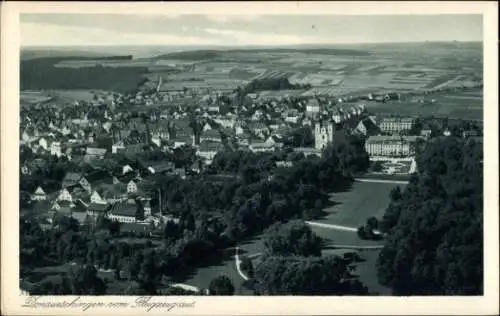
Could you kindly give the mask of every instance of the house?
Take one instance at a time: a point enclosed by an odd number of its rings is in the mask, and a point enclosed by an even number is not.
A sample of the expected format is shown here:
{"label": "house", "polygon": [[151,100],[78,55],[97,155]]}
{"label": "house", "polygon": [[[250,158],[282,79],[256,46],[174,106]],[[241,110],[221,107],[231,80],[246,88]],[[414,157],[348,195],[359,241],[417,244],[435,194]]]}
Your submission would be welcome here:
{"label": "house", "polygon": [[147,170],[152,174],[158,173],[162,173],[173,170],[175,168],[175,164],[172,162],[169,161],[165,162],[161,161],[159,162],[152,162],[148,164]]}
{"label": "house", "polygon": [[215,129],[210,129],[212,130],[205,131],[201,134],[200,138],[200,142],[206,141],[221,142],[221,135],[219,131]]}
{"label": "house", "polygon": [[34,201],[43,201],[47,199],[47,195],[43,189],[39,186],[32,195],[31,198]]}
{"label": "house", "polygon": [[102,159],[103,159],[107,151],[108,150],[104,148],[88,147],[87,146],[85,157],[84,155],[84,160],[87,162],[89,162],[93,160]]}
{"label": "house", "polygon": [[191,134],[192,135],[176,135],[176,137],[171,140],[174,148],[178,148],[183,146],[185,145],[189,145],[194,146],[195,144],[195,136]]}
{"label": "house", "polygon": [[103,198],[101,196],[97,190],[94,190],[90,198],[91,205],[92,204],[107,204],[107,201]]}
{"label": "house", "polygon": [[477,131],[473,130],[466,130],[462,132],[462,138],[466,138],[475,137],[479,136],[479,133]]}
{"label": "house", "polygon": [[90,203],[100,204],[104,204],[113,203],[127,198],[127,186],[121,182],[117,184],[101,184],[100,186],[96,186],[96,188],[93,192],[90,198]]}
{"label": "house", "polygon": [[263,138],[265,134],[269,132],[269,130],[267,126],[264,123],[260,122],[254,122],[249,124],[248,129],[253,133],[259,137]]}
{"label": "house", "polygon": [[205,123],[202,129],[203,132],[207,131],[212,129],[211,125],[207,122],[208,123]]}
{"label": "house", "polygon": [[320,105],[317,99],[310,99],[306,106],[306,115],[311,116],[315,116],[319,114],[320,110]]}
{"label": "house", "polygon": [[70,216],[73,208],[74,208],[75,204],[73,202],[65,200],[62,200],[58,201],[54,201],[49,211],[59,214]]}
{"label": "house", "polygon": [[432,135],[432,130],[430,129],[423,129],[422,131],[421,129],[420,136],[421,136],[427,139],[431,137]]}
{"label": "house", "polygon": [[305,126],[312,126],[312,122],[311,119],[307,118],[306,118],[302,121],[302,125]]}
{"label": "house", "polygon": [[220,117],[222,118],[215,118],[214,121],[222,127],[227,128],[232,128],[235,126],[235,122],[234,118],[224,117]]}
{"label": "house", "polygon": [[299,120],[299,116],[297,115],[289,114],[284,118],[285,122],[290,123],[296,124]]}
{"label": "house", "polygon": [[280,160],[281,161],[276,161],[276,167],[288,168],[293,166],[293,162],[292,161]]}
{"label": "house", "polygon": [[48,142],[47,138],[43,137],[39,139],[37,144],[33,144],[33,148],[35,152],[37,149],[41,149],[45,151],[48,151],[49,147],[48,146]]}
{"label": "house", "polygon": [[220,111],[220,107],[217,105],[212,105],[208,107],[207,111],[210,113],[219,113]]}
{"label": "house", "polygon": [[261,142],[257,143],[252,143],[249,145],[249,149],[253,152],[271,152],[282,147],[283,145],[282,143],[264,142]]}
{"label": "house", "polygon": [[128,182],[127,187],[127,193],[130,194],[137,193],[138,188],[136,182],[133,180],[132,180]]}
{"label": "house", "polygon": [[198,148],[197,155],[205,159],[207,164],[211,164],[211,162],[217,153],[218,152],[223,150],[224,148],[222,144],[218,142],[214,142],[204,141],[205,142],[201,142]]}
{"label": "house", "polygon": [[79,186],[74,186],[70,187],[64,188],[60,190],[58,195],[57,196],[56,201],[64,201],[73,202],[77,200],[81,200],[84,201],[88,200],[88,197],[89,193],[81,187]]}
{"label": "house", "polygon": [[353,132],[364,136],[372,136],[377,135],[381,132],[377,126],[372,119],[368,118],[367,119],[361,120],[354,129]]}
{"label": "house", "polygon": [[241,123],[239,123],[235,125],[234,130],[236,135],[240,135],[244,133],[244,130]]}
{"label": "house", "polygon": [[128,164],[122,167],[122,175],[123,175],[129,172],[133,171],[133,168]]}
{"label": "house", "polygon": [[120,152],[124,150],[125,150],[125,146],[123,141],[120,141],[112,145],[112,153],[115,154]]}
{"label": "house", "polygon": [[[113,204],[108,212],[108,218],[111,220],[115,220],[121,223],[134,223],[139,221],[136,218],[136,214],[139,208],[143,206],[139,202],[133,199],[128,199],[128,200],[117,202]],[[144,216],[147,217],[146,210]]]}
{"label": "house", "polygon": [[78,173],[73,173],[69,172],[71,173],[67,173],[63,179],[62,183],[62,187],[64,188],[68,188],[80,185],[80,186],[88,192],[92,191],[91,190],[91,187],[89,182],[88,181],[82,174]]}
{"label": "house", "polygon": [[126,154],[126,155],[133,156],[138,154],[139,153],[144,152],[145,148],[147,148],[148,145],[145,143],[141,143],[143,142],[139,143],[132,144],[124,145],[126,146],[122,149],[120,149],[119,148],[118,153],[122,152]]}
{"label": "house", "polygon": [[110,208],[110,205],[108,204],[96,203],[92,203],[88,206],[87,210],[87,214],[95,219],[96,218],[100,215],[103,214],[101,215],[107,216],[107,212]]}
{"label": "house", "polygon": [[321,157],[322,151],[323,150],[315,148],[309,147],[296,147],[292,149],[295,151],[293,152],[305,154],[303,155],[306,156],[314,155],[320,157]]}

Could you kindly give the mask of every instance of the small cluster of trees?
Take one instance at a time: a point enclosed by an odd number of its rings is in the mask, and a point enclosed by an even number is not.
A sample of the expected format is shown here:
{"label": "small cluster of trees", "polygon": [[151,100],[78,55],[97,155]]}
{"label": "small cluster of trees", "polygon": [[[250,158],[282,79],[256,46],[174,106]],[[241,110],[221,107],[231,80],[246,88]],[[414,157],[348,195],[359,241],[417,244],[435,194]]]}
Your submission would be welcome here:
{"label": "small cluster of trees", "polygon": [[306,126],[295,129],[287,135],[285,135],[284,140],[284,144],[288,146],[295,147],[311,147],[314,143],[314,137],[312,129],[310,126]]}
{"label": "small cluster of trees", "polygon": [[335,256],[321,257],[321,239],[313,233],[303,221],[291,221],[285,224],[276,224],[266,231],[264,239],[264,252],[255,268],[254,281],[254,290],[261,295],[360,295],[367,294],[367,289],[352,272],[355,268],[352,264],[353,260],[348,260]]}
{"label": "small cluster of trees", "polygon": [[269,78],[258,79],[255,79],[248,83],[243,89],[243,93],[252,93],[260,91],[271,90],[284,90],[299,89],[303,89],[310,88],[310,85],[295,85],[290,83],[287,77]]}
{"label": "small cluster of trees", "polygon": [[377,240],[382,238],[381,234],[377,231],[378,227],[378,222],[377,218],[373,217],[369,217],[371,218],[368,218],[365,225],[361,226],[357,229],[357,233],[360,239],[371,240]]}

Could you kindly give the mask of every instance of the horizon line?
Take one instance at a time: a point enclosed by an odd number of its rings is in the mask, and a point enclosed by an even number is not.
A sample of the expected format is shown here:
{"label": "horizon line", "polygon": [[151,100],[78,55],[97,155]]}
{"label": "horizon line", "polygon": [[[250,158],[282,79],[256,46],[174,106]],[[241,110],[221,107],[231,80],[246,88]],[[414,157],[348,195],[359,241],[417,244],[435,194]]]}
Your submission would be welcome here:
{"label": "horizon line", "polygon": [[266,47],[281,47],[292,46],[335,45],[362,45],[385,44],[407,44],[430,43],[483,43],[483,40],[471,40],[467,41],[457,40],[439,40],[437,41],[401,41],[379,42],[358,42],[352,43],[348,42],[328,43],[324,43],[318,42],[318,43],[274,44],[232,44],[184,44],[180,45],[160,44],[87,44],[65,45],[52,45],[48,44],[44,45],[25,45],[21,44],[20,47],[25,48],[35,48],[39,47],[56,48],[81,47],[116,47],[120,46],[141,47],[155,46],[170,47],[198,47],[202,46],[213,47],[247,47],[251,46]]}

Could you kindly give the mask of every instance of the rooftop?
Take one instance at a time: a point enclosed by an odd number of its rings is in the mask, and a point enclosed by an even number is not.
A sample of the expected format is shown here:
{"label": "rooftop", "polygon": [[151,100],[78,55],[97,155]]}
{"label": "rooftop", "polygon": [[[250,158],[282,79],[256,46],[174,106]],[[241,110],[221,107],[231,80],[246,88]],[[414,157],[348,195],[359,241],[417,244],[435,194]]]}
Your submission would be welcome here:
{"label": "rooftop", "polygon": [[413,142],[422,137],[417,136],[395,136],[397,135],[390,136],[386,136],[383,135],[379,136],[370,136],[366,141],[366,143],[381,142],[397,142],[402,141]]}

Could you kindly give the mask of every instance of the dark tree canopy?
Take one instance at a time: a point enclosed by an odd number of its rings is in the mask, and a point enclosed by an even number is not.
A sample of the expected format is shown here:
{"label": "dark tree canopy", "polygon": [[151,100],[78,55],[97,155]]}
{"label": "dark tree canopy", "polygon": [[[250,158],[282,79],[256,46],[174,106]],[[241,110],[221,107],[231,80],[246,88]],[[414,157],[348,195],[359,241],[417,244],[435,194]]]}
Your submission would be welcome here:
{"label": "dark tree canopy", "polygon": [[380,226],[387,235],[386,242],[377,262],[378,277],[381,284],[391,286],[395,295],[480,295],[483,291],[483,188],[482,145],[471,141],[453,137],[446,137],[433,140],[417,158],[419,169],[418,174],[413,177],[400,198],[395,194],[391,194],[393,200],[387,209]]}
{"label": "dark tree canopy", "polygon": [[280,256],[272,256],[265,259],[256,267],[255,278],[258,281],[256,286],[259,292],[264,295],[360,295],[367,294],[367,289],[355,276],[351,274],[348,262],[338,257],[308,257],[290,256],[286,257]]}
{"label": "dark tree canopy", "polygon": [[216,277],[210,282],[209,289],[210,295],[218,295],[229,296],[234,294],[234,286],[229,278],[225,275],[221,275],[217,277]]}
{"label": "dark tree canopy", "polygon": [[269,255],[289,255],[312,256],[317,256],[321,255],[321,239],[311,231],[310,227],[300,220],[295,220],[284,224],[278,223],[273,225],[266,230],[264,240],[265,252]]}

